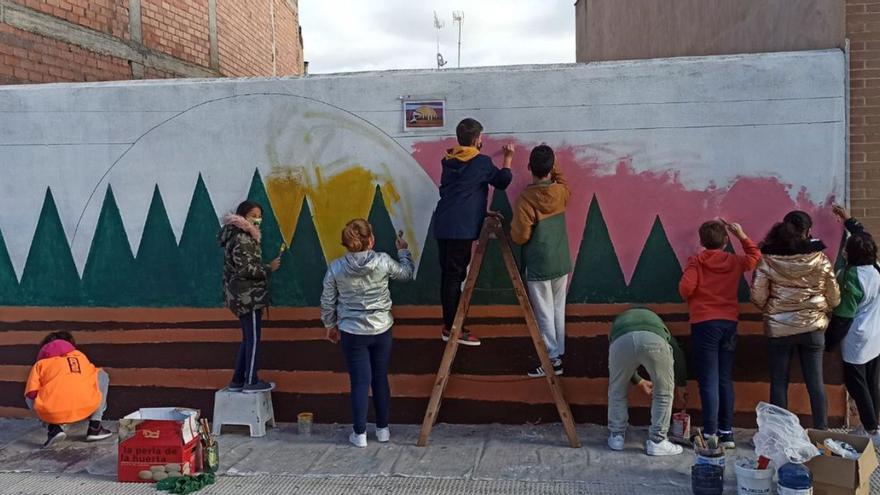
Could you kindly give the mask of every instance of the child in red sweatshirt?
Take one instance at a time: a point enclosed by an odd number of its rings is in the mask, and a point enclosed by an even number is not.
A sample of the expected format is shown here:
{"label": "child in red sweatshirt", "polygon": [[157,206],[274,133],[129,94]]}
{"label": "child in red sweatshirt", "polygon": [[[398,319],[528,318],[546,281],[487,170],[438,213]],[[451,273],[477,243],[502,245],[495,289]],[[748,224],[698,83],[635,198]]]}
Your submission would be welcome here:
{"label": "child in red sweatshirt", "polygon": [[[761,257],[759,248],[745,233],[738,223],[727,224],[722,220],[714,220],[703,223],[699,230],[700,243],[706,249],[690,257],[679,285],[680,295],[687,301],[689,308],[695,369],[700,391],[704,435],[717,435],[725,448],[735,448],[732,430],[734,399],[732,372],[739,312],[738,289],[743,272],[754,271]],[[740,240],[745,255],[730,254],[723,249],[729,244],[728,230]]]}

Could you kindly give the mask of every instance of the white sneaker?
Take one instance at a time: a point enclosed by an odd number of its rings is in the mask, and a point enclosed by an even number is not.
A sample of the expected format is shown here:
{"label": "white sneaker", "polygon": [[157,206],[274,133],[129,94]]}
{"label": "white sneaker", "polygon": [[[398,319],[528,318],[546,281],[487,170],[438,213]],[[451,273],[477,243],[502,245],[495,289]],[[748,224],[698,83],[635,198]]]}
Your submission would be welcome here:
{"label": "white sneaker", "polygon": [[376,435],[378,442],[382,443],[386,443],[390,441],[390,429],[387,427],[383,428],[376,428]]}
{"label": "white sneaker", "polygon": [[875,448],[876,449],[880,449],[880,431],[874,433],[869,435]]}
{"label": "white sneaker", "polygon": [[357,434],[352,432],[349,437],[350,443],[356,447],[363,448],[367,447],[367,438],[366,433],[361,434]]}
{"label": "white sneaker", "polygon": [[646,442],[646,454],[650,456],[669,456],[681,454],[684,450],[681,446],[673,444],[667,440],[657,443],[649,439]]}
{"label": "white sneaker", "polygon": [[624,448],[625,438],[623,434],[618,434],[612,433],[609,437],[607,442],[610,449],[617,451],[622,451]]}

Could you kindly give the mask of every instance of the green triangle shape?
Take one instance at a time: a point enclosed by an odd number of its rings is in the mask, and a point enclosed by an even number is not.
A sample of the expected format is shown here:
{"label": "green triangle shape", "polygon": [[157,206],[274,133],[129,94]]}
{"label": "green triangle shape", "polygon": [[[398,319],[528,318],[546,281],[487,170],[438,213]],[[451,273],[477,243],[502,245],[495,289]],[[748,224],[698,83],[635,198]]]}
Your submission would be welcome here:
{"label": "green triangle shape", "polygon": [[432,217],[423,246],[415,281],[404,283],[392,283],[392,292],[393,300],[396,305],[440,305],[440,300],[439,292],[441,276],[439,261],[439,250],[437,242],[433,235],[434,227]]}
{"label": "green triangle shape", "polygon": [[108,185],[93,239],[83,273],[82,283],[84,302],[89,305],[98,306],[121,306],[132,305],[136,303],[132,298],[134,286],[135,264],[127,235],[111,186]]}
{"label": "green triangle shape", "polygon": [[571,303],[621,303],[627,301],[627,288],[625,279],[596,196],[593,195],[588,210],[585,227],[578,254],[567,300]]}
{"label": "green triangle shape", "polygon": [[275,303],[281,306],[314,307],[320,305],[320,299],[323,287],[322,283],[327,269],[326,261],[308,202],[304,198],[290,249],[283,254],[281,268],[271,275],[270,285],[272,298]]}
{"label": "green triangle shape", "polygon": [[367,219],[372,227],[375,242],[374,251],[387,253],[396,259],[397,252],[396,245],[397,232],[391,220],[390,215],[385,204],[380,187],[376,185],[373,202]]}
{"label": "green triangle shape", "polygon": [[280,251],[283,241],[282,234],[262,179],[258,169],[255,169],[248,195],[248,200],[253,201],[260,205],[263,210],[262,222],[260,226],[261,236],[262,257],[264,262],[268,263],[277,257]]}
{"label": "green triangle shape", "polygon": [[[503,260],[499,241],[491,240],[488,245],[481,269],[477,280],[472,303],[478,305],[503,304],[509,305],[518,303],[514,292],[512,283]],[[505,191],[495,188],[490,210],[499,212],[503,215],[502,227],[509,237],[510,229],[510,220],[512,216],[512,208]],[[519,266],[520,250],[519,246],[511,245],[516,261]]]}
{"label": "green triangle shape", "polygon": [[224,253],[216,240],[219,223],[214,206],[201,174],[199,174],[181,235],[179,246],[179,252],[184,262],[184,270],[188,283],[189,291],[184,300],[188,305],[196,307],[217,307],[223,305],[222,282],[223,260]]}
{"label": "green triangle shape", "polygon": [[682,275],[682,270],[677,257],[666,235],[660,218],[657,216],[636,266],[628,290],[631,302],[646,303],[682,302],[677,288]]}
{"label": "green triangle shape", "polygon": [[20,305],[22,301],[16,274],[3,237],[2,232],[0,232],[0,306],[5,306]]}
{"label": "green triangle shape", "polygon": [[183,261],[158,186],[155,186],[153,195],[137,254],[136,261],[138,280],[135,292],[138,301],[150,306],[178,306],[185,304],[184,299],[189,291],[188,281],[185,274]]}
{"label": "green triangle shape", "polygon": [[47,188],[43,205],[21,279],[22,300],[24,304],[43,306],[72,306],[81,303],[81,289],[79,277],[51,190]]}
{"label": "green triangle shape", "polygon": [[[738,293],[737,297],[739,302],[750,302],[750,289],[748,284],[744,276],[741,276],[738,287]],[[732,244],[728,243],[725,247],[725,251],[729,253],[736,254],[736,252]]]}

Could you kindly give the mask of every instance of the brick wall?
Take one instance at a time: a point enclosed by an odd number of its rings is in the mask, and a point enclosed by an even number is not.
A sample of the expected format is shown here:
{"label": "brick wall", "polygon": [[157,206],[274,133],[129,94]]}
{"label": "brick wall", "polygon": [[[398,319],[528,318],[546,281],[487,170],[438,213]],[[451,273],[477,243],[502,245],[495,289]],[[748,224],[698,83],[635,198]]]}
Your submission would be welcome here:
{"label": "brick wall", "polygon": [[862,0],[846,0],[846,30],[850,43],[851,57],[850,66],[851,90],[850,113],[850,186],[852,214],[863,220],[872,232],[880,232],[880,1]]}
{"label": "brick wall", "polygon": [[97,54],[79,47],[40,36],[5,25],[0,23],[0,84],[56,82],[74,82],[131,79],[131,68],[127,62],[116,58]]}
{"label": "brick wall", "polygon": [[209,66],[210,60],[208,1],[204,0],[142,0],[141,9],[143,32],[143,44],[149,48],[169,54],[177,58],[203,66]]}
{"label": "brick wall", "polygon": [[209,0],[140,0],[142,51],[150,53],[149,61],[160,59],[166,62],[140,67],[141,60],[135,60],[138,70],[134,71],[130,60],[92,52],[77,45],[76,30],[83,27],[119,39],[106,41],[116,45],[117,51],[104,49],[103,53],[132,53],[129,12],[129,0],[10,0],[31,15],[48,14],[60,20],[60,28],[45,36],[24,30],[30,27],[5,24],[0,18],[0,84],[113,80],[134,78],[204,77],[213,73],[222,76],[263,76],[301,74],[303,62],[296,3],[292,0],[216,0],[216,14],[219,67],[211,67]]}
{"label": "brick wall", "polygon": [[13,2],[85,27],[123,39],[129,39],[129,23],[128,0],[10,0]]}

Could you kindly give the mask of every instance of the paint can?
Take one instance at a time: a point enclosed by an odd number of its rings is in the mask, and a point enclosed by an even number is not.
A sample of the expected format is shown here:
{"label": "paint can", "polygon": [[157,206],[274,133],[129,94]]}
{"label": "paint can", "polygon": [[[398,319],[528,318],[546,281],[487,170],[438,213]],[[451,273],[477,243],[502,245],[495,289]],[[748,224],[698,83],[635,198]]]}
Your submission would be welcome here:
{"label": "paint can", "polygon": [[713,465],[718,466],[724,469],[726,465],[725,449],[720,445],[718,448],[712,449],[695,447],[695,458],[696,456],[695,465]]}
{"label": "paint can", "polygon": [[313,417],[313,413],[309,412],[304,412],[297,415],[298,433],[302,435],[310,435],[312,431]]}
{"label": "paint can", "polygon": [[683,411],[673,414],[670,432],[670,436],[680,439],[686,440],[690,437],[691,421],[690,415]]}
{"label": "paint can", "polygon": [[749,459],[740,459],[735,463],[735,467],[738,495],[769,495],[773,493],[773,479],[774,470],[770,468],[760,469],[756,469],[753,467],[756,463]]}
{"label": "paint can", "polygon": [[718,465],[702,464],[697,464],[692,466],[691,475],[691,481],[692,493],[695,495],[722,495],[724,486],[724,482],[723,478],[724,472],[724,468]]}

